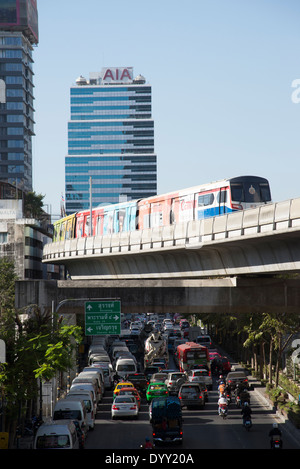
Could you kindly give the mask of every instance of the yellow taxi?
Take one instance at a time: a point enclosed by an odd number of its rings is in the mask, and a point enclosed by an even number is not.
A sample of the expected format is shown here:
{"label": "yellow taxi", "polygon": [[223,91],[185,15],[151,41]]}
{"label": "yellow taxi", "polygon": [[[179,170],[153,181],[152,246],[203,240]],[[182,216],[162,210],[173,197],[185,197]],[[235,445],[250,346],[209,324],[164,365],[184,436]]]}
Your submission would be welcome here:
{"label": "yellow taxi", "polygon": [[117,384],[114,389],[113,394],[113,398],[120,394],[119,393],[122,388],[134,388],[134,387],[133,383],[127,381],[123,381],[118,383]]}

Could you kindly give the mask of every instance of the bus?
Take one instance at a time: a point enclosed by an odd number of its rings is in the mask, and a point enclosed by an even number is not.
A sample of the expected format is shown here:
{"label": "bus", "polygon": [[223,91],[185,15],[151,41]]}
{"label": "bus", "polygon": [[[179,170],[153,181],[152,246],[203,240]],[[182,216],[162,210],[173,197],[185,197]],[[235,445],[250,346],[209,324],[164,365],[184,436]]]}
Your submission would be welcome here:
{"label": "bus", "polygon": [[209,352],[207,347],[201,345],[194,342],[187,342],[183,344],[180,344],[177,348],[177,356],[179,368],[180,372],[185,372],[191,369],[201,366],[205,367],[210,373],[210,363]]}

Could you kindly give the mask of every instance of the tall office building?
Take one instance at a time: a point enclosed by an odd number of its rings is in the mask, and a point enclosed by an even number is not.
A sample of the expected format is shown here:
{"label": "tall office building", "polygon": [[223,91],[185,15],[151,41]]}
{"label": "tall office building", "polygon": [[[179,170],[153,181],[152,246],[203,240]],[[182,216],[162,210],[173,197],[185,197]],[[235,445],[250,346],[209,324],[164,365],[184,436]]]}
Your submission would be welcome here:
{"label": "tall office building", "polygon": [[38,16],[36,0],[4,0],[0,6],[0,181],[11,183],[26,192],[32,190],[32,137],[34,133],[34,112],[33,71],[32,67],[33,63],[32,53],[34,45],[38,44]]}
{"label": "tall office building", "polygon": [[140,75],[134,78],[132,67],[121,68],[104,68],[98,73],[90,73],[89,81],[80,76],[70,91],[71,116],[68,125],[68,154],[65,160],[65,182],[66,210],[67,214],[90,208],[90,201],[94,207],[99,205],[117,203],[124,200],[133,200],[155,195],[157,190],[157,171],[156,156],[154,152],[154,124],[151,111],[151,85],[147,84],[145,78]]}

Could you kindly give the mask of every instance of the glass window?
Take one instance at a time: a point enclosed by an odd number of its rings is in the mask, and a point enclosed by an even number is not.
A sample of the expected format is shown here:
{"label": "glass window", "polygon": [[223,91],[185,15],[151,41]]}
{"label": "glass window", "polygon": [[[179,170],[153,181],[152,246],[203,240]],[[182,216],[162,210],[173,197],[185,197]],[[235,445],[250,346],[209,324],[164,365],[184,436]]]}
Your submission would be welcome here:
{"label": "glass window", "polygon": [[214,201],[214,194],[212,193],[208,194],[206,194],[200,195],[198,197],[198,206],[205,206],[212,205]]}

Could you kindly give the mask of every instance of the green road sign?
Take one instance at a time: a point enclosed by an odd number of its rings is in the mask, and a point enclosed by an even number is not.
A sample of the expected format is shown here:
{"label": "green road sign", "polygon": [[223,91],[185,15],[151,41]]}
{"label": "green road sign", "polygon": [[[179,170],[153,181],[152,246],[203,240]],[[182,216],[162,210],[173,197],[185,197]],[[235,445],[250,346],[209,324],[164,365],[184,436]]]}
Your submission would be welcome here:
{"label": "green road sign", "polygon": [[116,334],[120,334],[121,330],[121,304],[119,300],[100,300],[96,301],[89,301],[85,302],[85,335],[97,335]]}

